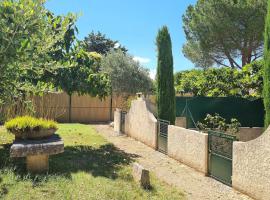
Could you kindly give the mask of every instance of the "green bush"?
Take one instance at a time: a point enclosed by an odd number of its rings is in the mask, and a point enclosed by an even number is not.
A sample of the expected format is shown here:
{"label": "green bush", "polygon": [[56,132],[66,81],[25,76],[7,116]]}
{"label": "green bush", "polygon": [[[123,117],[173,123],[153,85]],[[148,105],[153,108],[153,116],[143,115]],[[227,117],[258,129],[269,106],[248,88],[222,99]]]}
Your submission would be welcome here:
{"label": "green bush", "polygon": [[40,118],[40,119],[28,116],[24,116],[20,117],[17,117],[6,122],[5,125],[6,129],[9,131],[17,131],[32,130],[51,129],[57,129],[57,123],[51,120],[48,120]]}
{"label": "green bush", "polygon": [[226,123],[226,119],[222,117],[218,114],[217,113],[214,115],[207,114],[206,118],[201,122],[198,122],[197,124],[197,128],[198,126],[199,130],[206,132],[210,130],[213,130],[225,132],[231,134],[237,134],[235,133],[239,132],[239,128],[241,125],[239,121],[237,119],[233,118],[231,119],[230,123]]}

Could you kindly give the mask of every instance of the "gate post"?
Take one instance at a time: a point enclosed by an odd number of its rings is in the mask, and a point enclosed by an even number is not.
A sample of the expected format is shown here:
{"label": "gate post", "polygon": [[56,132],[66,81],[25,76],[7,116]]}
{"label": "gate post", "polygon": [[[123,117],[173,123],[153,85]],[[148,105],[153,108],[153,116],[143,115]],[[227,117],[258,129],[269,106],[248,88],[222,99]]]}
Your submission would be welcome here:
{"label": "gate post", "polygon": [[116,109],[114,113],[114,132],[118,134],[122,133],[121,132],[121,109],[117,108]]}

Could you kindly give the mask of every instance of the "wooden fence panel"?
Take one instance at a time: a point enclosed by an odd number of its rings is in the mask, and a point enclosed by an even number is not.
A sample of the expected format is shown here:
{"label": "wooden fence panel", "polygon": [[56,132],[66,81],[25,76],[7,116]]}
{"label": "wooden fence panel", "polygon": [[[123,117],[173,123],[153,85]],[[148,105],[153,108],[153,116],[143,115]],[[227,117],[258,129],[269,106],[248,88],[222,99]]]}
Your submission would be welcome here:
{"label": "wooden fence panel", "polygon": [[111,103],[111,98],[110,96],[104,99],[101,99],[97,97],[92,97],[88,95],[81,95],[76,94],[72,95],[71,102],[71,109],[69,109],[70,103],[69,96],[65,93],[49,93],[39,97],[33,97],[36,113],[37,116],[41,117],[45,117],[54,119],[60,122],[69,122],[69,110],[71,110],[71,122],[76,123],[106,122],[113,120],[113,113],[116,107],[120,107],[124,104],[125,98],[119,96],[113,95],[112,100],[112,106]]}

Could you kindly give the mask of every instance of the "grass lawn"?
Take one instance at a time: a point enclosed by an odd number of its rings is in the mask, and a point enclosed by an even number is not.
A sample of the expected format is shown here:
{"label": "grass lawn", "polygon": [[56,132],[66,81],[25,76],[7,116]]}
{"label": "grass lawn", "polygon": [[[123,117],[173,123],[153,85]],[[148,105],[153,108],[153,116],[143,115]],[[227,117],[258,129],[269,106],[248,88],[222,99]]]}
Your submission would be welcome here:
{"label": "grass lawn", "polygon": [[89,199],[100,200],[119,200],[126,199],[130,200],[137,199],[153,199],[160,200],[164,199],[173,200],[180,200],[184,199],[183,193],[168,185],[159,181],[151,174],[152,189],[147,191],[140,188],[134,181],[131,174],[130,164],[136,159],[136,155],[131,155],[119,150],[95,132],[95,130],[88,125],[74,124],[61,124],[58,132],[64,140],[65,146],[65,153],[50,157],[50,170],[48,174],[34,176],[26,173],[24,159],[18,159],[14,160],[9,158],[9,149],[14,137],[6,132],[3,127],[0,127],[0,199],[20,200],[29,199],[39,199],[53,200],[72,199],[85,200]]}

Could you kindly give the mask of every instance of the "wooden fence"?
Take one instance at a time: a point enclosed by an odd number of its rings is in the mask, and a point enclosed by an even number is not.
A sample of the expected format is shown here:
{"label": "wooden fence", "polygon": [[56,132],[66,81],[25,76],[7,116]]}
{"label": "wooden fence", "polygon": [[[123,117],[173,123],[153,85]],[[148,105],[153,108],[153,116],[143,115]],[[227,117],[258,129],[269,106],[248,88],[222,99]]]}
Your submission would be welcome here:
{"label": "wooden fence", "polygon": [[110,96],[102,100],[97,97],[93,97],[86,95],[80,96],[76,94],[71,96],[71,98],[65,93],[49,93],[40,97],[38,96],[34,97],[32,100],[37,117],[44,117],[54,119],[60,122],[84,123],[99,122],[105,122],[113,120],[113,113],[116,107],[121,107],[125,104],[126,100],[123,96],[115,96],[117,95]]}

